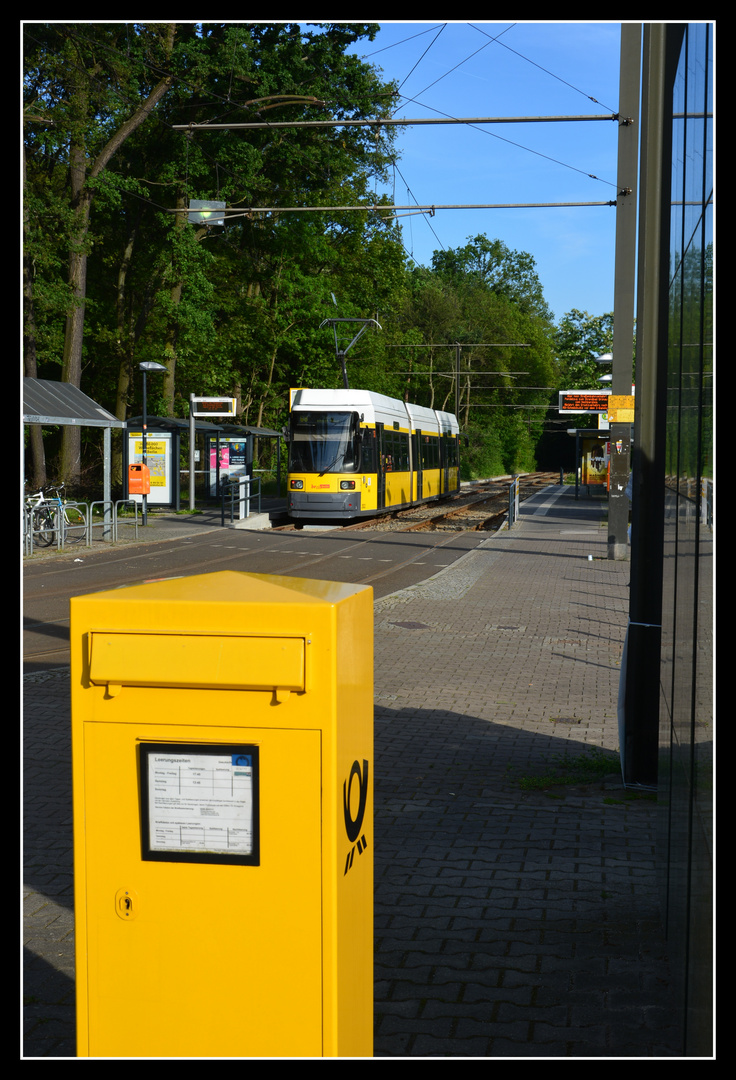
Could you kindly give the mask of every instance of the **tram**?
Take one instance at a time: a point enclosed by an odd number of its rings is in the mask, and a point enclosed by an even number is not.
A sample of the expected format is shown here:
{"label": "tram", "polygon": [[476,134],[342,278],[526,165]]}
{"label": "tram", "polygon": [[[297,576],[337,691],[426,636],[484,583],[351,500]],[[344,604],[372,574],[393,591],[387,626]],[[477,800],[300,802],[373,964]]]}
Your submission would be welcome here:
{"label": "tram", "polygon": [[391,509],[401,509],[449,495],[459,490],[459,427],[455,415],[415,405],[368,391],[309,389],[303,388],[292,391],[289,434],[288,513],[295,520],[347,522],[367,518]]}

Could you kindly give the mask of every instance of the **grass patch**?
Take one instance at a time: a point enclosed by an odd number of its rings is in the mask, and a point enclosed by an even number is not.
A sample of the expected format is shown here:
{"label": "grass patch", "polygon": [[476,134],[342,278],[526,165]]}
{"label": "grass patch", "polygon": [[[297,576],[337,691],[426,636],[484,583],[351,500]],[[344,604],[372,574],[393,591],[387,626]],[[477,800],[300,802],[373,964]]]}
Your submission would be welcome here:
{"label": "grass patch", "polygon": [[552,756],[548,768],[541,775],[521,777],[518,782],[522,790],[543,790],[553,786],[585,784],[593,782],[620,770],[619,753],[594,748],[582,754],[565,753]]}
{"label": "grass patch", "polygon": [[623,804],[633,801],[651,801],[656,802],[657,798],[656,793],[624,792],[622,796],[618,798],[608,797],[604,798],[603,802],[608,805]]}

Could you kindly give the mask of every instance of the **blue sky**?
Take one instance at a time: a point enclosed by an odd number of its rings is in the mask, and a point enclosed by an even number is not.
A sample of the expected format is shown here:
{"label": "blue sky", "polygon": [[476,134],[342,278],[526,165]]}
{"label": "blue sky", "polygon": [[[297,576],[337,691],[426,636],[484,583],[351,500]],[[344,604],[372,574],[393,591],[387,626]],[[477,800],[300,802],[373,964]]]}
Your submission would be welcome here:
{"label": "blue sky", "polygon": [[[512,22],[499,23],[383,22],[374,42],[362,41],[352,49],[383,71],[384,78],[398,80],[402,96],[394,115],[405,118],[611,114],[617,110],[619,91],[620,23]],[[408,127],[398,134],[399,161],[390,188],[380,187],[398,204],[474,204],[534,202],[606,202],[616,197],[617,124],[610,120],[593,122],[525,123],[474,126],[454,125]],[[547,301],[557,321],[573,307],[597,315],[613,310],[615,207],[594,207],[461,210],[437,210],[434,216],[408,216],[401,219],[404,247],[418,264],[429,266],[434,250],[456,248],[478,233],[502,240],[509,248],[533,255]]]}

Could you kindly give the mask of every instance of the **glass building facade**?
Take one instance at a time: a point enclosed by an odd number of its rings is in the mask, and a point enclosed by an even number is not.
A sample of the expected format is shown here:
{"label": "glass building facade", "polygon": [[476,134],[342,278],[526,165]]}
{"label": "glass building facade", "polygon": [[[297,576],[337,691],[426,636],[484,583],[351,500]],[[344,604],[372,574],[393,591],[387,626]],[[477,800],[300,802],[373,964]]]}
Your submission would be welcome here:
{"label": "glass building facade", "polygon": [[684,1056],[712,1055],[713,993],[713,512],[714,475],[713,430],[713,24],[693,23],[667,25],[667,79],[665,83],[665,123],[671,125],[671,160],[663,162],[663,234],[668,236],[666,327],[660,326],[662,380],[664,439],[664,506],[662,544],[662,624],[660,666],[658,783],[659,820],[658,857],[663,915],[680,1016]]}

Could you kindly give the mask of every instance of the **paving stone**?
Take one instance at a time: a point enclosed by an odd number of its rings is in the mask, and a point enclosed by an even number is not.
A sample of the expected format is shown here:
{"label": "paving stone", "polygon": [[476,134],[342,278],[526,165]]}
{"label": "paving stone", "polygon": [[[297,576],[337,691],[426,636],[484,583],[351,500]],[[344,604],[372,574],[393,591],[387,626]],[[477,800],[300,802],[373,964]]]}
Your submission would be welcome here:
{"label": "paving stone", "polygon": [[[495,535],[430,580],[375,603],[375,1056],[391,1058],[678,1057],[680,1051],[665,940],[659,920],[655,871],[655,803],[644,800],[607,805],[604,798],[623,794],[617,776],[619,666],[628,616],[628,563],[607,561],[605,531],[577,539],[561,530],[599,522],[600,507],[564,492],[540,515],[528,503],[515,530]],[[73,916],[68,672],[28,681],[25,688],[25,1018],[24,1057],[74,1056]],[[577,757],[601,748],[613,755],[607,781],[524,790],[521,779],[549,774],[566,755]],[[424,624],[421,632],[391,625],[398,621]]]}

